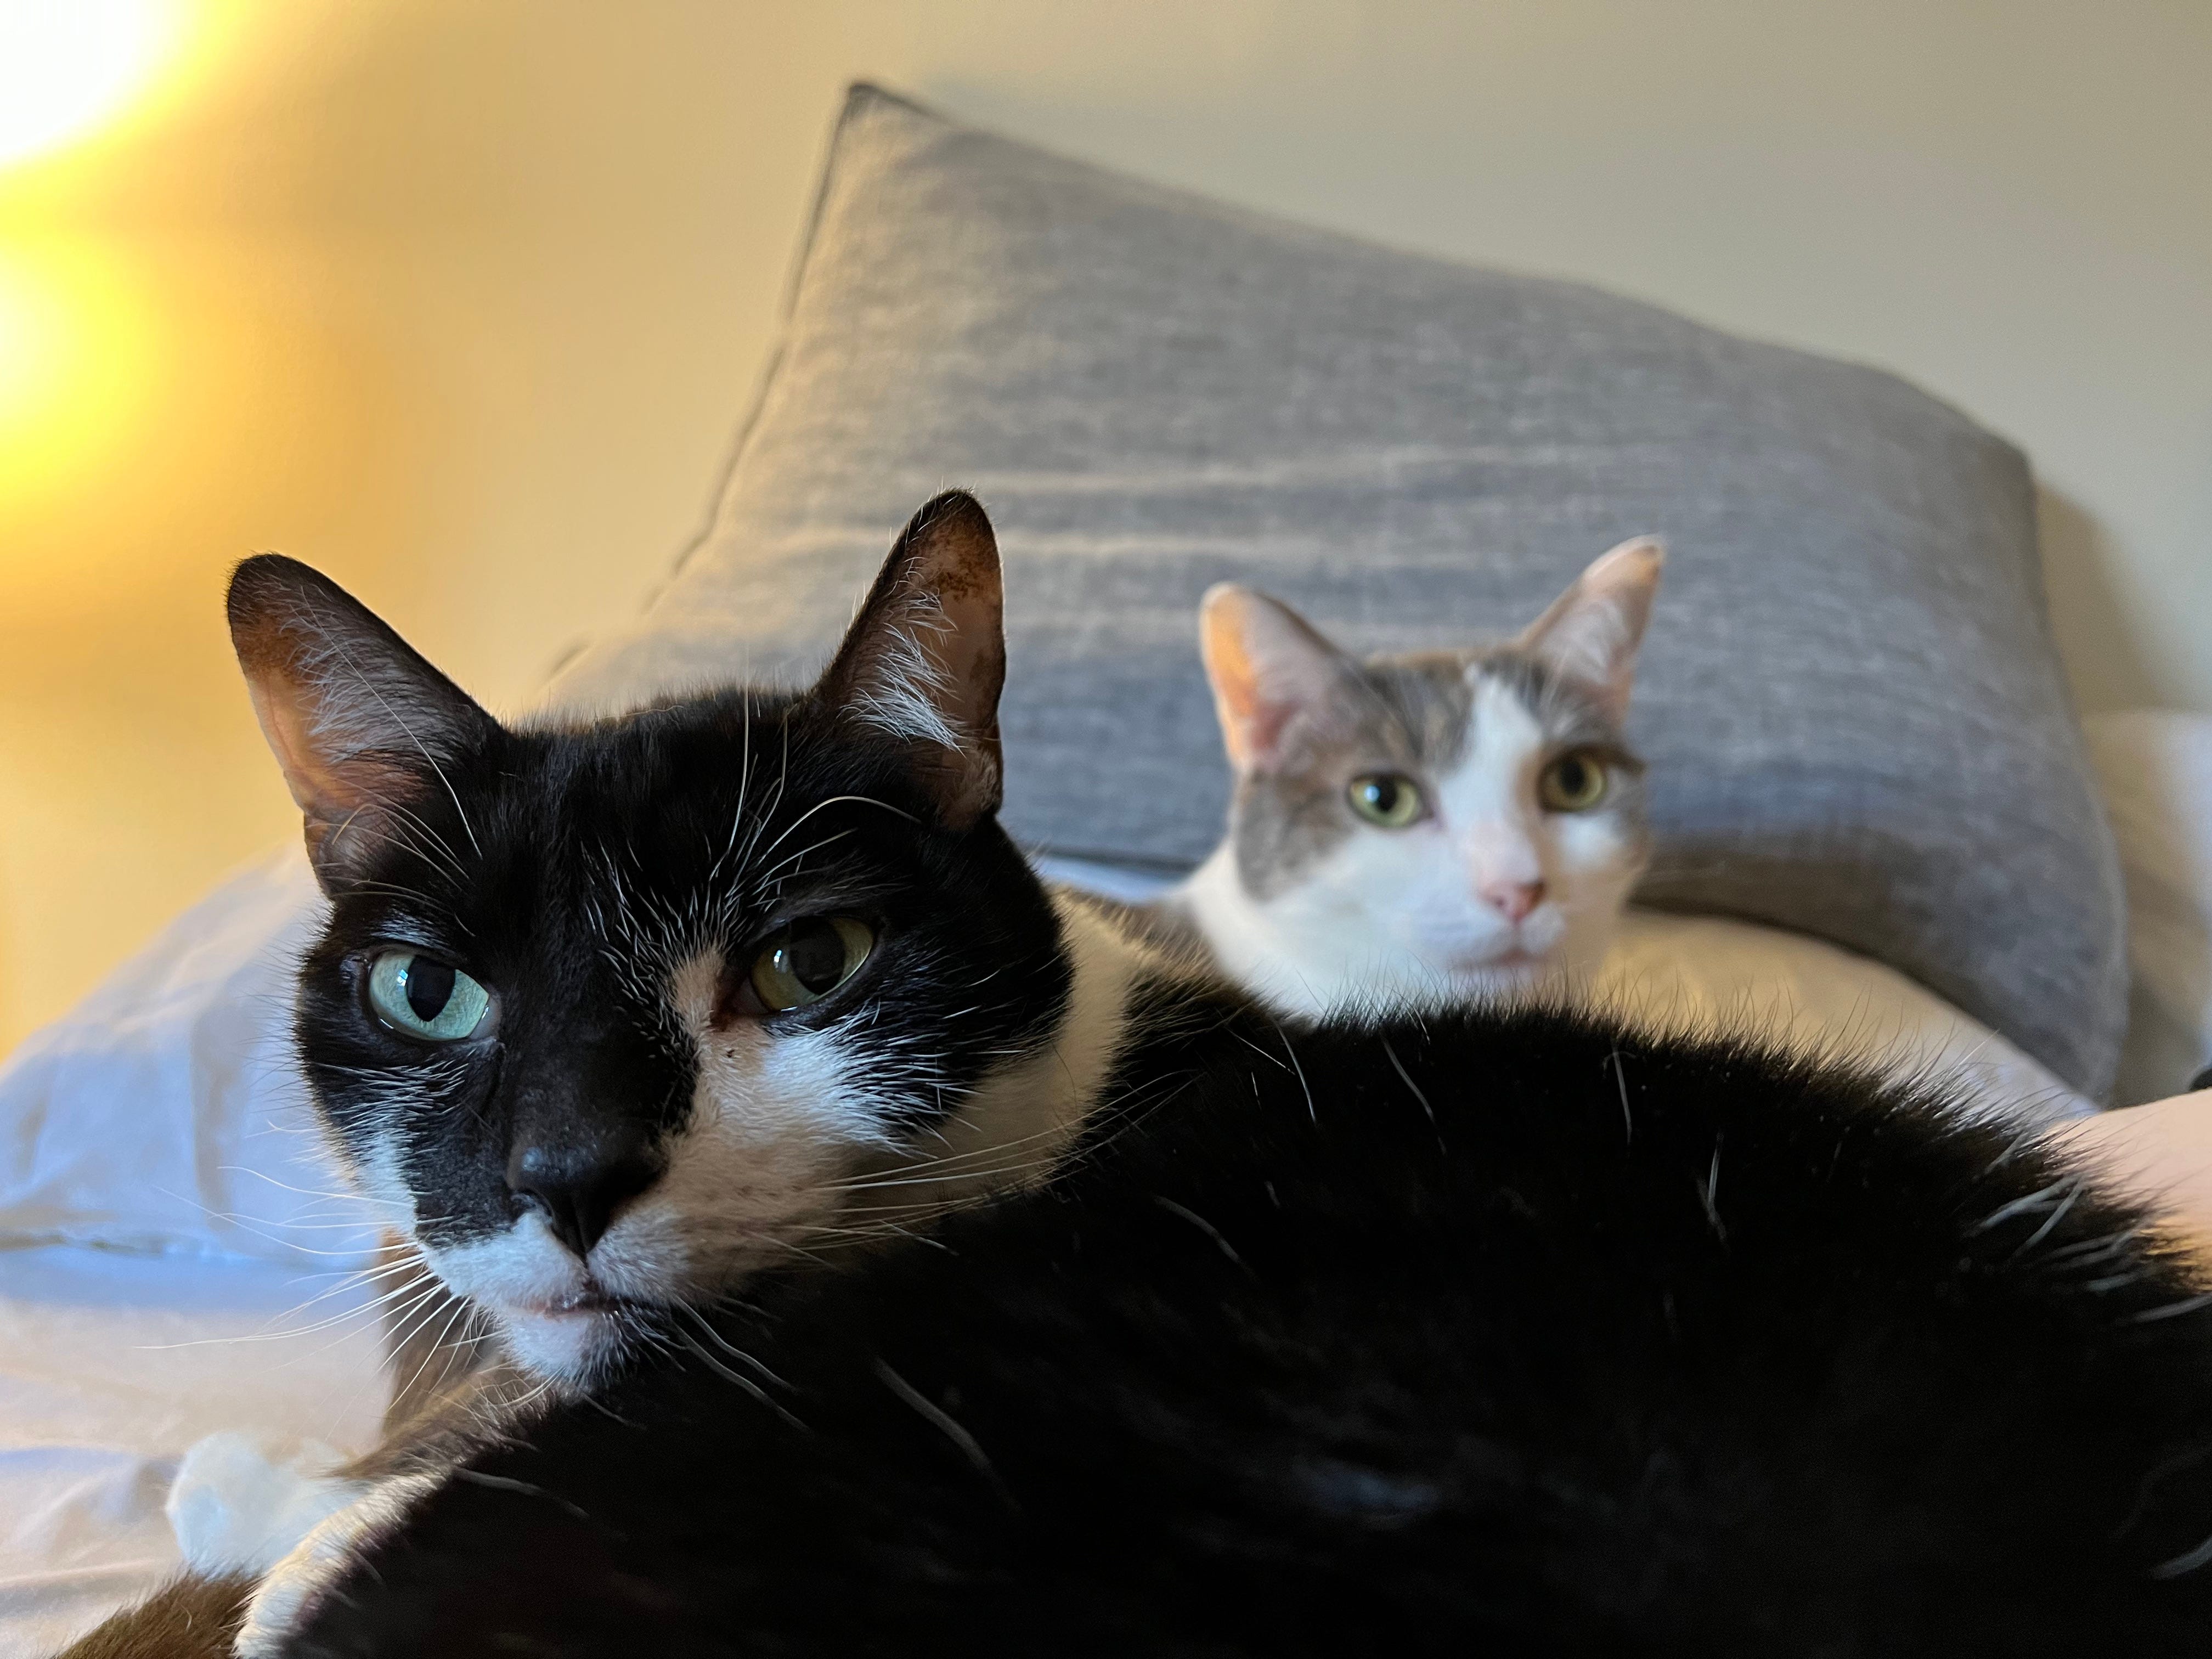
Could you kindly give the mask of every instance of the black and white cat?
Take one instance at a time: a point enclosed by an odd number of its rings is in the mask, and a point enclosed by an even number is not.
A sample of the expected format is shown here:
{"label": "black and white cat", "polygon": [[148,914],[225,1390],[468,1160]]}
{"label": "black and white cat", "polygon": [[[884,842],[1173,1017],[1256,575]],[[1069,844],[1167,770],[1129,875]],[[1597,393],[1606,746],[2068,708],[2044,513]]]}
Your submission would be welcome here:
{"label": "black and white cat", "polygon": [[[411,1217],[405,1239],[446,1287],[490,1320],[508,1353],[533,1376],[582,1383],[599,1375],[652,1316],[717,1297],[752,1272],[808,1256],[1046,1164],[1083,1120],[1110,1059],[1121,978],[1097,924],[978,857],[998,798],[994,716],[1000,647],[969,603],[996,618],[996,590],[965,601],[944,580],[909,592],[913,560],[956,544],[956,532],[923,516],[873,600],[879,630],[850,645],[808,696],[736,691],[570,730],[507,731],[345,596],[307,568],[273,557],[247,562],[233,584],[230,617],[260,718],[304,815],[313,863],[334,908],[299,980],[300,1053],[347,1172],[380,1206]],[[863,1006],[825,994],[861,971],[876,991]],[[919,760],[889,791],[875,747]],[[885,1173],[921,1158],[927,1180]],[[916,836],[926,809],[945,834]]]}
{"label": "black and white cat", "polygon": [[1279,1012],[1308,1018],[1391,1001],[1433,1006],[1541,990],[1565,995],[1587,987],[1649,855],[1640,763],[1624,736],[1636,659],[1664,559],[1658,542],[1639,537],[1604,554],[1515,640],[1489,647],[1357,659],[1340,650],[1285,605],[1248,588],[1224,584],[1206,594],[1200,636],[1235,784],[1226,837],[1212,855],[1151,910],[1164,928],[1201,944],[1224,972]]}
{"label": "black and white cat", "polygon": [[409,1203],[416,1248],[544,1375],[322,1523],[255,1593],[237,1650],[246,1656],[1030,1653],[2197,1654],[2212,1609],[2212,1293],[2071,1167],[1893,1085],[1726,1045],[1656,1040],[1559,1011],[1450,1012],[1290,1030],[1237,993],[1169,965],[1078,899],[1048,896],[998,826],[999,570],[981,510],[954,495],[908,526],[822,683],[802,695],[731,692],[555,732],[503,730],[337,590],[295,564],[249,563],[233,592],[240,652],[334,900],[331,932],[304,969],[302,1057],[360,1177]]}
{"label": "black and white cat", "polygon": [[336,585],[294,561],[264,556],[240,566],[228,596],[232,634],[260,722],[297,804],[331,919],[298,975],[297,1048],[336,1162],[396,1225],[386,1265],[398,1390],[383,1445],[346,1468],[272,1467],[251,1435],[213,1436],[189,1455],[171,1504],[188,1563],[205,1578],[258,1577],[313,1522],[442,1469],[463,1445],[554,1401],[578,1399],[640,1350],[712,1344],[703,1315],[757,1272],[902,1237],[975,1197],[1043,1177],[1090,1115],[1121,1040],[1133,958],[1090,907],[1046,894],[996,824],[1000,580],[988,525],[969,497],[948,496],[916,516],[868,600],[871,617],[808,694],[734,690],[575,727],[505,729]]}

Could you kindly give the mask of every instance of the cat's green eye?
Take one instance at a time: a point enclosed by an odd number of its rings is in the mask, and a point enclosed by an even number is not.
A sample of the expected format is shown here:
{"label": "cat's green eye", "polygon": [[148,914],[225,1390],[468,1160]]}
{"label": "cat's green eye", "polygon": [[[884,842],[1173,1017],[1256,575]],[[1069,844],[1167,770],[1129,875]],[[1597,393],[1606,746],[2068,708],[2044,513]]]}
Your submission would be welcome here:
{"label": "cat's green eye", "polygon": [[866,924],[848,916],[808,918],[792,923],[763,944],[750,969],[748,982],[766,1012],[787,1012],[819,1000],[855,973],[872,951],[876,936]]}
{"label": "cat's green eye", "polygon": [[380,955],[372,963],[368,981],[368,1000],[373,1012],[384,1024],[406,1035],[431,1042],[456,1042],[477,1034],[490,1010],[490,994],[475,979],[435,957],[405,951],[392,951]]}
{"label": "cat's green eye", "polygon": [[1572,752],[1553,758],[1540,776],[1538,788],[1540,802],[1548,811],[1575,812],[1592,809],[1605,798],[1610,784],[1605,764],[1591,755]]}
{"label": "cat's green eye", "polygon": [[1419,787],[1412,779],[1396,774],[1374,774],[1355,778],[1348,787],[1348,801],[1354,813],[1369,823],[1384,829],[1400,829],[1412,824],[1423,815],[1424,801]]}

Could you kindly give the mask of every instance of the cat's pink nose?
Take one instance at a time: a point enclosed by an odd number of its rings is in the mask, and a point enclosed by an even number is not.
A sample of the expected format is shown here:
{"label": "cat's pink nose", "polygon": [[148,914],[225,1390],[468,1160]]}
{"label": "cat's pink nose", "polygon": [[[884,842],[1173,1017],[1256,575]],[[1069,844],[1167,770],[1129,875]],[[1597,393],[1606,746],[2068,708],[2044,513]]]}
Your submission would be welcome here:
{"label": "cat's pink nose", "polygon": [[1481,884],[1478,890],[1480,896],[1509,921],[1516,924],[1527,917],[1542,901],[1547,888],[1541,880],[1528,881],[1494,880]]}

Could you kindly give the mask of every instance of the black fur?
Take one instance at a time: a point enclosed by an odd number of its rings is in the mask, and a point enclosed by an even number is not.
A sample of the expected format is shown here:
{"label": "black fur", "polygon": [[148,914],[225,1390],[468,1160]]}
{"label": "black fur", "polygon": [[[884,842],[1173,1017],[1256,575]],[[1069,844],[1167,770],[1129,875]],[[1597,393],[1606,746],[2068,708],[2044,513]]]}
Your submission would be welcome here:
{"label": "black fur", "polygon": [[1633,1041],[1594,1024],[1540,1012],[1288,1035],[1235,1001],[1154,1002],[1090,1145],[1049,1187],[951,1218],[933,1243],[760,1282],[720,1319],[720,1363],[660,1362],[472,1463],[340,1583],[289,1650],[295,1655],[1564,1654],[2071,1656],[2200,1654],[2212,1638],[2212,1319],[2187,1275],[2142,1243],[2136,1221],[2045,1156],[1866,1079],[1718,1046]]}
{"label": "black fur", "polygon": [[[2068,1168],[1887,1085],[1722,1046],[1643,1040],[1561,1014],[1476,1012],[1291,1035],[1231,994],[1158,981],[1140,989],[1115,1073],[1081,1144],[1047,1184],[950,1216],[930,1234],[755,1277],[701,1329],[678,1314],[624,1374],[467,1461],[314,1600],[294,1656],[1152,1655],[2193,1656],[2212,1636],[2212,1300]],[[319,1093],[349,1144],[369,1148],[403,1115],[406,1174],[438,1226],[467,1237],[515,1219],[507,1164],[518,1135],[669,1137],[689,1108],[691,1055],[662,1005],[672,963],[702,942],[731,958],[795,915],[866,915],[881,942],[836,1002],[894,1058],[928,1057],[906,1115],[918,1128],[996,1060],[1029,1053],[1069,1004],[1073,971],[1054,911],[997,825],[998,563],[980,507],[951,495],[916,517],[819,690],[799,697],[717,696],[550,735],[503,732],[328,583],[281,561],[240,571],[233,625],[337,912],[306,973],[301,1037]],[[392,945],[420,946],[495,988],[501,1019],[471,1042],[403,1050],[361,1008],[362,965]],[[946,724],[912,718],[921,685]]]}

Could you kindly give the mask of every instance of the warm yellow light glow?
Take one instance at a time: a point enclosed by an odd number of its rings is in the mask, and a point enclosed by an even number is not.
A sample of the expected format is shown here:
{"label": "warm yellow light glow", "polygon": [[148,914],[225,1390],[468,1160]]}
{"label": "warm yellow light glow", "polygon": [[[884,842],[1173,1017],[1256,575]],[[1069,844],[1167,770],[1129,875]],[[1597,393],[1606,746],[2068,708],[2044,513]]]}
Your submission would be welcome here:
{"label": "warm yellow light glow", "polygon": [[121,260],[98,245],[0,238],[0,526],[37,498],[74,487],[87,469],[100,466],[132,419],[151,366],[146,307]]}
{"label": "warm yellow light glow", "polygon": [[0,449],[17,455],[33,436],[37,415],[53,401],[64,376],[71,328],[58,297],[23,258],[0,246]]}
{"label": "warm yellow light glow", "polygon": [[175,0],[0,0],[0,167],[51,149],[88,131],[118,110],[147,84],[174,46],[178,33]]}

